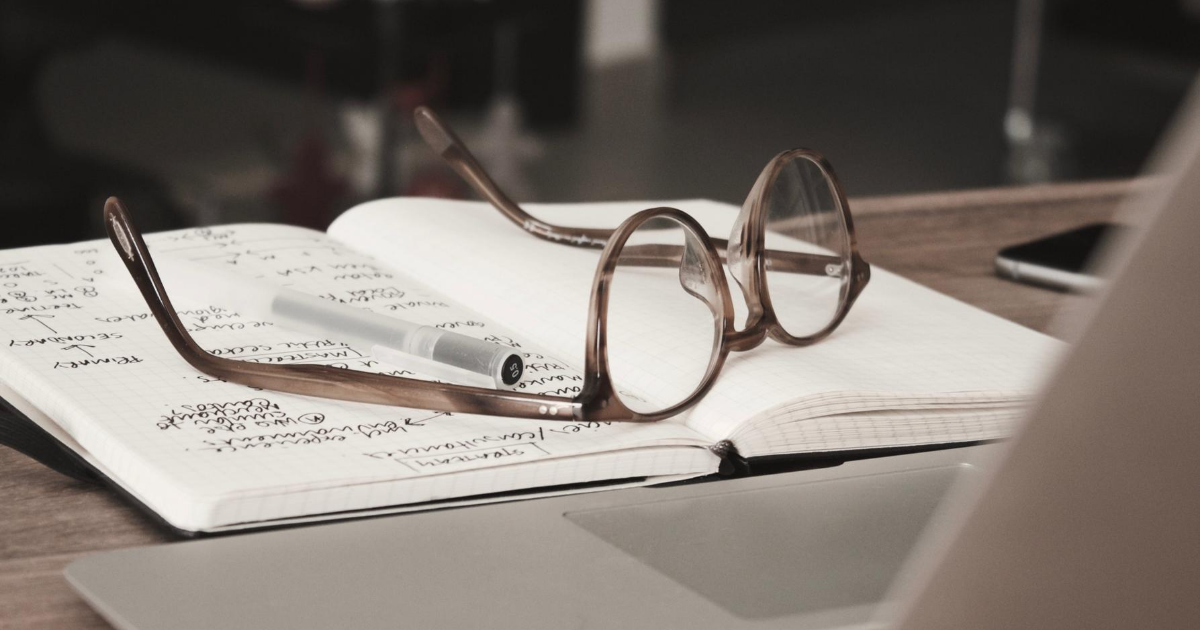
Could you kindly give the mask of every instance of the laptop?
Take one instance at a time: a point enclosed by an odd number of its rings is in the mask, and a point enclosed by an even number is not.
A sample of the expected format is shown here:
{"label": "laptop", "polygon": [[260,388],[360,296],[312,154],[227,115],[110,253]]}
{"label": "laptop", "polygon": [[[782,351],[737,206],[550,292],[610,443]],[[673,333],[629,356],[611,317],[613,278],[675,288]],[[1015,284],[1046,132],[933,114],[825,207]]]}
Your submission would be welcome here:
{"label": "laptop", "polygon": [[1012,442],[855,461],[834,467],[707,483],[608,492],[444,511],[106,552],[76,560],[65,571],[72,586],[116,628],[387,628],[404,627],[635,628],[1012,628],[1195,627],[1200,617],[1200,430],[1200,246],[1200,106],[1191,106],[1167,154],[1173,181],[1156,201],[1158,216],[1122,254],[1102,303]]}

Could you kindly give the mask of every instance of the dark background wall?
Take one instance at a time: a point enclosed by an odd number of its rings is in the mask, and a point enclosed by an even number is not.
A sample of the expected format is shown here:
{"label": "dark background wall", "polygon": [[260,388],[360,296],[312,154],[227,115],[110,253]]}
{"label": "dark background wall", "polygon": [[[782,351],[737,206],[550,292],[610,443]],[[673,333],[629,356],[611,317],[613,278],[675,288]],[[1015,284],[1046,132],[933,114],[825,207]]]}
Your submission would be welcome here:
{"label": "dark background wall", "polygon": [[427,153],[407,122],[413,106],[426,103],[444,111],[518,199],[553,201],[705,197],[740,203],[761,166],[777,151],[795,146],[818,148],[830,157],[853,196],[1058,180],[1121,177],[1136,173],[1200,66],[1200,21],[1185,2],[1045,2],[1036,80],[1035,135],[1019,148],[1005,135],[1017,4],[1012,0],[811,3],[782,1],[661,0],[657,5],[654,53],[616,63],[588,62],[589,4],[580,1],[534,0],[411,2],[252,0],[4,1],[0,13],[0,212],[6,217],[0,247],[78,240],[100,235],[95,219],[103,197],[117,192],[136,205],[146,229],[243,220],[276,220],[320,227],[358,200],[393,194],[462,195],[465,190]]}

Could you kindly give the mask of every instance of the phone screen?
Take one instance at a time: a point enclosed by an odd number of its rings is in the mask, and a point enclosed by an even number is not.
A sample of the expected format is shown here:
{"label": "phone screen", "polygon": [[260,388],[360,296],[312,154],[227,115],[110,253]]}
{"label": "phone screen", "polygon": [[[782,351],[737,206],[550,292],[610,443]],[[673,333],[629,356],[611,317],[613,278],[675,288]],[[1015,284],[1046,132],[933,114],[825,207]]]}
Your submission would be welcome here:
{"label": "phone screen", "polygon": [[1083,273],[1087,268],[1089,260],[1096,250],[1098,245],[1121,228],[1115,225],[1106,223],[1094,223],[1072,230],[1029,242],[1005,248],[999,252],[999,258],[1015,262],[1074,273]]}

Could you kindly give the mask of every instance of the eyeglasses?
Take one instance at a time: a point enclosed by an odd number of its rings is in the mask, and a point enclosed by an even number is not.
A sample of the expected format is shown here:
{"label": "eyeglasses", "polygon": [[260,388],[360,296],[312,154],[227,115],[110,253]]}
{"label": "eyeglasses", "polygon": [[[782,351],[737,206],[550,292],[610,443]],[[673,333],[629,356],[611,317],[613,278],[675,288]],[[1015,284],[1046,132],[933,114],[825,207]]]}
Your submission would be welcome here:
{"label": "eyeglasses", "polygon": [[[586,333],[583,386],[574,398],[443,383],[316,365],[259,364],[220,357],[205,351],[192,339],[176,313],[144,241],[121,201],[111,197],[104,206],[104,221],[113,244],[167,338],[185,361],[203,373],[252,387],[320,397],[442,411],[549,420],[654,422],[673,416],[695,404],[711,388],[729,353],[751,350],[769,338],[790,346],[805,346],[828,336],[842,321],[870,278],[870,267],[858,253],[852,221],[842,189],[826,159],[814,151],[799,149],[779,153],[764,168],[736,219],[729,240],[711,238],[693,217],[673,207],[650,208],[632,215],[613,230],[559,226],[535,218],[506,196],[446,124],[427,108],[418,108],[414,115],[421,135],[470,185],[515,224],[536,237],[571,247],[602,248],[593,283]],[[725,264],[744,295],[748,314],[741,330],[735,327],[733,301],[725,273]]]}

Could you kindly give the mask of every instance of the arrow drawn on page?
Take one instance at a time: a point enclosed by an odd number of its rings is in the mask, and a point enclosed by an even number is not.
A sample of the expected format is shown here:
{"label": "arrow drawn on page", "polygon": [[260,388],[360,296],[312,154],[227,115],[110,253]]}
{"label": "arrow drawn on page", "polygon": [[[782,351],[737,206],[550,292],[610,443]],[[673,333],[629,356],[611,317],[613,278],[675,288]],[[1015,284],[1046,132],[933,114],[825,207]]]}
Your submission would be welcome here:
{"label": "arrow drawn on page", "polygon": [[77,349],[85,353],[90,358],[95,356],[85,348],[94,348],[94,345],[78,344],[73,344],[71,345],[65,346],[61,349],[68,350]]}
{"label": "arrow drawn on page", "polygon": [[57,334],[58,331],[54,329],[43,321],[43,318],[47,318],[51,319],[55,317],[54,315],[46,314],[29,314],[19,318],[21,320],[33,320],[40,324],[52,332]]}
{"label": "arrow drawn on page", "polygon": [[424,426],[425,422],[441,417],[452,415],[447,412],[441,412],[427,417],[415,420],[411,418],[406,418],[404,421],[404,425],[409,426]]}

